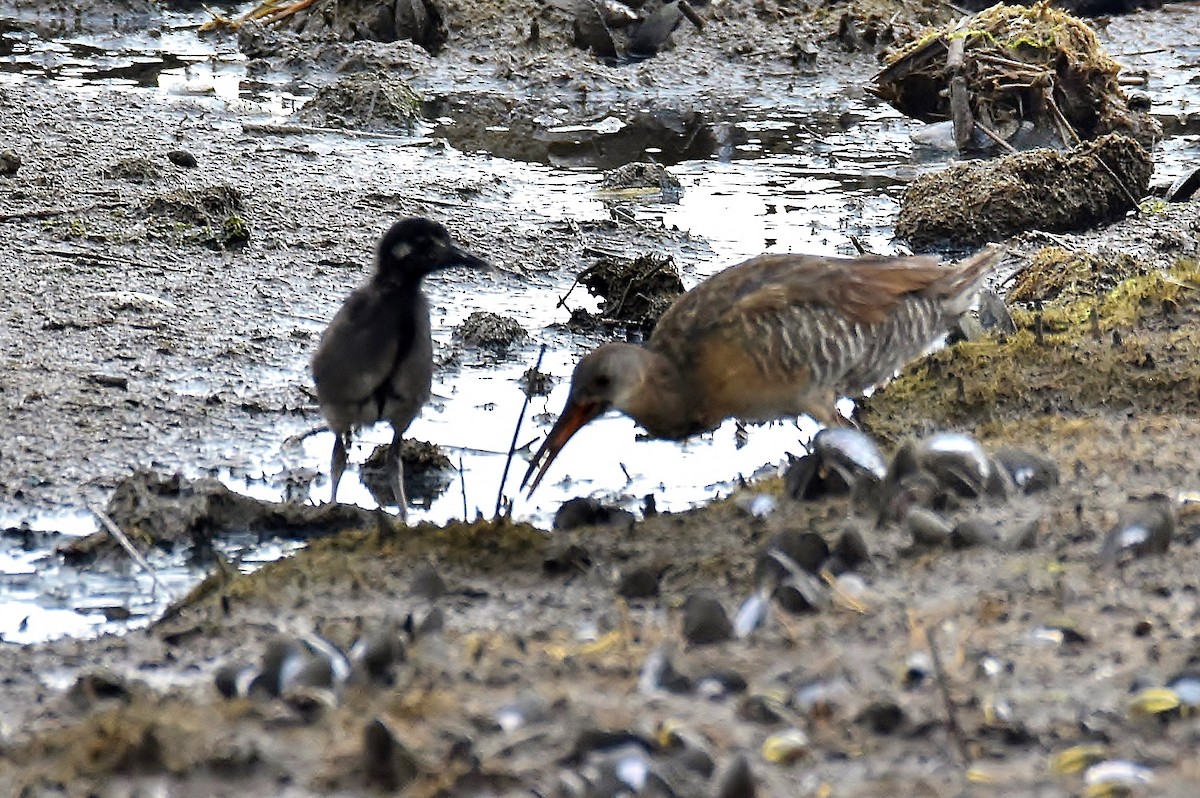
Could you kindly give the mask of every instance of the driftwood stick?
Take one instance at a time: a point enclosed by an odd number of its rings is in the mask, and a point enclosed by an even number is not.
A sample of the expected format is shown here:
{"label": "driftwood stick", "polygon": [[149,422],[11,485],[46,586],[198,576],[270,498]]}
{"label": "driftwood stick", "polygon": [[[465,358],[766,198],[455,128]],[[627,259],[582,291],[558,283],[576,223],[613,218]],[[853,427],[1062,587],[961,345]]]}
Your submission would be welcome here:
{"label": "driftwood stick", "polygon": [[924,630],[936,681],[943,701],[947,716],[947,727],[964,764],[970,766],[971,759],[965,737],[957,718],[957,710],[950,693],[946,675],[942,663],[935,640],[935,631],[930,628]]}
{"label": "driftwood stick", "polygon": [[414,138],[402,135],[340,128],[322,127],[302,125],[248,122],[242,122],[243,131],[249,133],[258,133],[272,135],[299,135],[328,134],[344,136],[350,138],[379,139],[400,141],[409,146],[422,146],[430,142],[430,138]]}
{"label": "driftwood stick", "polygon": [[956,75],[950,81],[950,108],[953,125],[955,145],[958,152],[963,153],[969,149],[974,126],[974,119],[970,108],[968,88],[966,78],[961,75]]}
{"label": "driftwood stick", "polygon": [[1080,143],[1080,139],[1069,122],[1062,113],[1053,95],[1053,85],[1048,85],[1043,92],[1043,97],[1059,132],[1060,138],[1065,146],[1069,148],[1075,147]]}
{"label": "driftwood stick", "polygon": [[1003,149],[1010,154],[1015,154],[1018,150],[996,132],[976,118],[974,125],[977,129]]}
{"label": "driftwood stick", "polygon": [[156,572],[146,559],[134,546],[125,534],[106,513],[89,503],[88,508],[106,530],[124,549],[135,563],[151,576],[154,588],[162,588],[169,598],[172,598],[171,594],[161,582]]}
{"label": "driftwood stick", "polygon": [[704,31],[704,20],[687,0],[678,0],[678,7],[681,12],[698,31]]}

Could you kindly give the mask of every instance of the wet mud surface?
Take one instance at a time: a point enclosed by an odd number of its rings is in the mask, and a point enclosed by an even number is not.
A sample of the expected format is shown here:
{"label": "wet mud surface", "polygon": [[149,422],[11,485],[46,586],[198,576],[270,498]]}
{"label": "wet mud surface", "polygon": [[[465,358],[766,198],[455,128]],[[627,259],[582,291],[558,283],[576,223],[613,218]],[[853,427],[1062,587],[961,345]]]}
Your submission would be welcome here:
{"label": "wet mud surface", "polygon": [[[950,525],[977,520],[995,545],[923,545],[911,525],[880,524],[849,496],[793,501],[779,479],[758,482],[711,506],[547,531],[517,521],[400,525],[387,513],[294,505],[278,523],[319,526],[322,539],[247,576],[223,563],[151,627],[118,636],[4,647],[0,712],[0,784],[19,795],[125,795],[154,788],[176,795],[349,795],[402,789],[412,795],[611,795],[617,771],[648,795],[750,795],[735,774],[747,765],[760,795],[1081,795],[1088,785],[1056,756],[1088,745],[1086,760],[1133,760],[1153,774],[1134,794],[1190,796],[1198,782],[1195,712],[1148,716],[1132,706],[1137,690],[1164,685],[1195,657],[1200,522],[1182,509],[1168,550],[1101,565],[1106,538],[1133,501],[1197,491],[1200,212],[1195,204],[1153,205],[1106,230],[1077,234],[1024,233],[1009,245],[1017,331],[958,344],[914,366],[859,407],[858,422],[891,453],[904,439],[951,427],[977,435],[992,452],[1007,445],[1044,454],[1061,476],[1048,490],[938,509]],[[391,149],[255,132],[206,103],[30,81],[0,85],[0,131],[23,163],[6,181],[0,236],[10,286],[0,297],[0,408],[5,426],[0,505],[32,511],[93,504],[129,525],[175,526],[186,540],[269,516],[271,509],[227,495],[212,481],[172,478],[179,469],[245,476],[263,468],[252,456],[321,425],[309,384],[294,377],[335,305],[360,279],[382,219],[419,212],[446,222],[463,246],[498,265],[498,276],[446,275],[434,302],[467,304],[472,292],[547,278],[569,283],[602,253],[664,253],[682,265],[706,257],[702,239],[623,217],[583,223],[553,219],[507,201],[504,179],[452,170],[437,143]],[[528,47],[530,10],[507,4],[446,6],[447,43],[437,59],[413,55],[415,81],[427,96],[448,91],[448,77],[489,87],[498,107],[532,104],[528,96],[591,98],[558,120],[598,122],[593,102],[699,109],[717,120],[723,108],[786,90],[794,71],[821,68],[861,81],[897,7],[828,6],[808,14],[770,2],[716,6],[703,38],[685,23],[672,49],[638,65],[607,67],[569,43],[570,17],[552,5],[540,9],[541,45]],[[404,645],[378,675],[227,699],[216,688],[218,670],[315,634],[344,650],[381,627]],[[868,553],[830,587],[814,574],[801,592],[816,604],[796,613],[774,599],[767,620],[743,638],[700,644],[723,633],[712,600],[731,618],[756,591],[763,550],[781,535],[814,534],[835,550],[851,531]],[[897,25],[924,23],[925,4],[907,4]]]}

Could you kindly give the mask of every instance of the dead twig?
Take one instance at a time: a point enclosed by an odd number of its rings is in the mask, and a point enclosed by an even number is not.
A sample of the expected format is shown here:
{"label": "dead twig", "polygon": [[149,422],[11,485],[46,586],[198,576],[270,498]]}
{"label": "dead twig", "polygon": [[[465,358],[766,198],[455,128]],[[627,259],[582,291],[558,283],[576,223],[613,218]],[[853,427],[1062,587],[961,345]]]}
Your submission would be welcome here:
{"label": "dead twig", "polygon": [[286,124],[243,122],[242,126],[243,132],[273,135],[302,135],[325,134],[338,135],[353,138],[392,140],[402,142],[407,146],[424,146],[432,141],[428,137],[414,138],[403,135],[339,128]]}
{"label": "dead twig", "polygon": [[[506,459],[500,482],[494,516],[498,518],[504,494],[504,488],[517,445],[519,433],[528,407],[532,392],[526,389],[525,396],[512,438]],[[540,349],[538,357],[533,370],[539,374],[547,346],[543,343]]]}
{"label": "dead twig", "polygon": [[1080,140],[1076,132],[1059,107],[1054,97],[1053,84],[1046,86],[1043,92],[1043,98],[1058,129],[1061,140],[1066,147],[1073,148],[1079,144]]}
{"label": "dead twig", "polygon": [[458,460],[458,471],[460,479],[460,488],[462,497],[463,509],[463,521],[465,524],[468,520],[468,503],[465,482],[465,472],[463,458],[460,452]]}
{"label": "dead twig", "polygon": [[944,704],[947,715],[947,727],[964,764],[968,766],[972,763],[964,734],[957,718],[957,711],[950,693],[947,679],[935,640],[935,631],[931,628],[927,628],[924,632],[932,663],[935,679]]}
{"label": "dead twig", "polygon": [[101,202],[95,202],[84,205],[65,207],[35,208],[0,214],[0,222],[12,221],[26,219],[42,219],[61,215],[86,212],[101,206]]}
{"label": "dead twig", "polygon": [[1097,155],[1096,160],[1110,176],[1135,209],[1137,209],[1140,199],[1134,196],[1126,184],[1103,159]]}
{"label": "dead twig", "polygon": [[88,508],[106,530],[125,550],[136,564],[150,575],[155,589],[160,588],[166,593],[169,600],[174,598],[160,580],[156,572],[146,559],[134,546],[125,534],[105,512],[89,504]]}
{"label": "dead twig", "polygon": [[1018,150],[989,127],[976,119],[974,124],[977,129],[1003,149],[1010,154],[1015,154]]}

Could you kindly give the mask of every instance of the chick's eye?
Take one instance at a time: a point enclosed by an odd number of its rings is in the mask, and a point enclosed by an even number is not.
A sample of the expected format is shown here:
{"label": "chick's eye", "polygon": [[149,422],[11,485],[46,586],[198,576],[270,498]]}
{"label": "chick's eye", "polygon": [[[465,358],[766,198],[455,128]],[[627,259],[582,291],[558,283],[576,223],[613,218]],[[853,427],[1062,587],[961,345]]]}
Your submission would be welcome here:
{"label": "chick's eye", "polygon": [[611,384],[611,380],[609,376],[605,374],[600,374],[595,377],[594,383],[597,388],[604,389],[608,388]]}

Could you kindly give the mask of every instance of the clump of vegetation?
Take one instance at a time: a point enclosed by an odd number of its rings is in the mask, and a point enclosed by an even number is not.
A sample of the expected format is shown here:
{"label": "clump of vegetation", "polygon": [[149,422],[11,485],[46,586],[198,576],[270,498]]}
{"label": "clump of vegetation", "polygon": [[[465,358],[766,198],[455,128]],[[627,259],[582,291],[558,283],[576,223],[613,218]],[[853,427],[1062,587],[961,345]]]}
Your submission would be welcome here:
{"label": "clump of vegetation", "polygon": [[1099,295],[1111,290],[1122,281],[1131,277],[1148,274],[1150,266],[1134,256],[1125,253],[1097,254],[1081,251],[1072,251],[1053,246],[1043,248],[1035,253],[1028,264],[1015,275],[1007,297],[1010,302],[1024,303],[1047,302],[1059,299],[1067,300]]}
{"label": "clump of vegetation", "polygon": [[[905,114],[928,122],[952,118],[950,83],[956,78],[964,80],[972,118],[1009,138],[1024,120],[1053,133],[1066,146],[1116,131],[1148,143],[1161,131],[1150,115],[1132,112],[1117,79],[1121,66],[1105,53],[1093,29],[1081,20],[1042,1],[1028,6],[997,4],[975,15],[964,30],[955,21],[901,48],[888,59],[888,66],[875,77],[873,91]],[[961,48],[961,56],[948,56]]]}
{"label": "clump of vegetation", "polygon": [[324,87],[300,110],[299,118],[310,125],[382,132],[412,133],[421,117],[423,99],[404,79],[379,71],[345,75],[335,84]]}
{"label": "clump of vegetation", "polygon": [[989,429],[1053,415],[1069,417],[1100,411],[1130,411],[1162,413],[1200,412],[1200,270],[1195,262],[1183,262],[1168,271],[1129,277],[1100,297],[1074,297],[1045,304],[1041,310],[1017,310],[1012,314],[1019,330],[1014,334],[963,342],[930,355],[861,403],[858,418],[875,434],[892,441],[925,429],[952,427],[972,428],[985,435]]}

